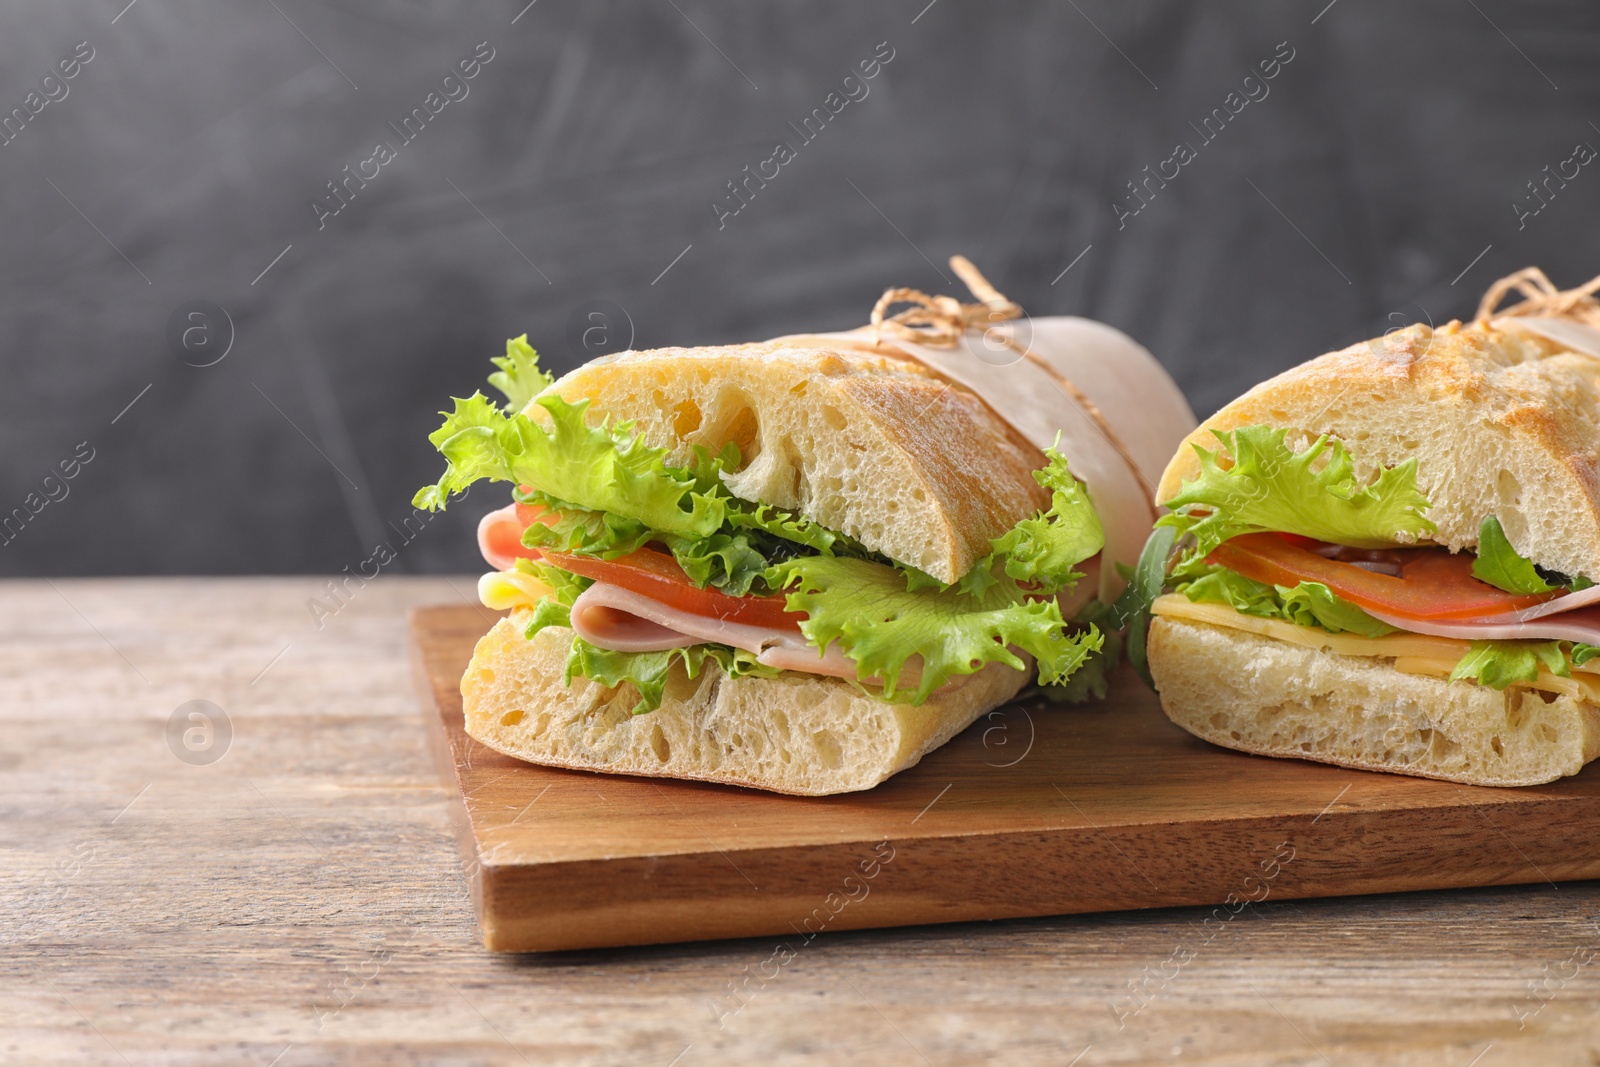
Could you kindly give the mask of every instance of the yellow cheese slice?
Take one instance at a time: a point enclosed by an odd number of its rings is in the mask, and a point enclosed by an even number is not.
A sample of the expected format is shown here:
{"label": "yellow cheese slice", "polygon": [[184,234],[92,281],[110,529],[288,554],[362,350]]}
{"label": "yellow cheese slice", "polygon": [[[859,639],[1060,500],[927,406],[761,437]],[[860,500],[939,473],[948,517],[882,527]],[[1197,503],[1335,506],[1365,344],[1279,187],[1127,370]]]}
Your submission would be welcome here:
{"label": "yellow cheese slice", "polygon": [[[1388,659],[1393,668],[1403,673],[1447,678],[1470,647],[1469,641],[1402,632],[1372,639],[1351,633],[1331,634],[1317,627],[1300,626],[1283,620],[1245,615],[1219,603],[1194,603],[1181,594],[1167,594],[1155,599],[1150,610],[1155,615],[1245,632],[1340,655]],[[1529,687],[1600,704],[1600,681],[1595,668],[1600,661],[1574,668],[1574,676],[1566,679],[1543,670]]]}
{"label": "yellow cheese slice", "polygon": [[552,592],[549,585],[529,574],[518,571],[492,571],[481,576],[478,583],[478,593],[481,603],[493,610],[506,610],[526,607],[531,608]]}

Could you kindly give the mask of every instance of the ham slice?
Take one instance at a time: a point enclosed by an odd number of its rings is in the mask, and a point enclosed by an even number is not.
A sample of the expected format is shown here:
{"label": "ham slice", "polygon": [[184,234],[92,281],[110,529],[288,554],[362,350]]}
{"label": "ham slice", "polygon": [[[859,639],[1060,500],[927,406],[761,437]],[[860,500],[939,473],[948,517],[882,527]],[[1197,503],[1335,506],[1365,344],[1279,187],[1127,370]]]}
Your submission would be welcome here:
{"label": "ham slice", "polygon": [[1497,615],[1478,621],[1483,623],[1512,624],[1522,623],[1552,616],[1574,612],[1600,603],[1600,584],[1581,591],[1567,594],[1521,610]]}
{"label": "ham slice", "polygon": [[[1463,621],[1426,620],[1390,615],[1367,609],[1374,618],[1403,630],[1427,635],[1476,641],[1533,639],[1538,640],[1566,640],[1600,645],[1600,607],[1589,607],[1533,618],[1526,621],[1509,620],[1504,616],[1488,619]],[[1545,608],[1547,604],[1524,610],[1523,614]],[[1564,597],[1550,603],[1559,603],[1569,598]]]}
{"label": "ham slice", "polygon": [[[822,655],[797,631],[743,624],[682,611],[648,597],[599,580],[578,596],[571,609],[572,628],[583,640],[603,649],[632,652],[658,651],[704,643],[722,644],[752,652],[760,663],[774,668],[852,679],[857,677],[857,666],[833,643]],[[914,661],[902,671],[900,684],[914,688],[921,673]]]}

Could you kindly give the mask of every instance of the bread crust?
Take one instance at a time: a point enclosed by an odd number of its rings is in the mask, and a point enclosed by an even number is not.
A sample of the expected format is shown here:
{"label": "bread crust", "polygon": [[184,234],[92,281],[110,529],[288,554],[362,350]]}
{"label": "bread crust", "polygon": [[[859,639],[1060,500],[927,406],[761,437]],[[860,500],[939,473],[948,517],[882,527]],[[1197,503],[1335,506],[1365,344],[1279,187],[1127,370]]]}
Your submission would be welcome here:
{"label": "bread crust", "polygon": [[590,399],[590,420],[633,421],[648,445],[669,449],[669,463],[688,464],[697,445],[715,452],[730,440],[740,446],[746,462],[725,482],[737,497],[790,509],[948,583],[959,579],[989,548],[989,541],[1050,502],[1032,475],[1047,459],[968,389],[945,381],[914,362],[855,350],[772,343],[630,352],[592,362],[562,377],[552,388],[566,400]]}
{"label": "bread crust", "polygon": [[1213,450],[1220,446],[1212,431],[1262,424],[1290,430],[1290,446],[1299,449],[1324,432],[1338,438],[1349,448],[1359,477],[1416,456],[1419,487],[1433,505],[1427,516],[1439,527],[1435,539],[1453,550],[1474,547],[1482,519],[1495,513],[1517,552],[1550,569],[1600,578],[1600,361],[1527,331],[1451,323],[1437,330],[1418,325],[1311,360],[1258,385],[1204,421],[1182,444],[1163,474],[1156,499],[1170,500],[1200,469],[1192,444]]}
{"label": "bread crust", "polygon": [[1334,654],[1257,635],[1183,620],[1155,617],[1149,633],[1149,662],[1165,713],[1177,725],[1207,742],[1259,755],[1305,759],[1366,770],[1405,774],[1483,786],[1538,785],[1577,773],[1600,753],[1600,707],[1568,695],[1544,694],[1514,686],[1504,690],[1400,672],[1385,660]]}
{"label": "bread crust", "polygon": [[841,679],[790,672],[773,679],[729,678],[713,667],[691,681],[678,669],[668,683],[660,708],[644,716],[631,714],[639,695],[632,684],[609,688],[579,676],[563,684],[564,663],[574,635],[567,627],[542,628],[531,640],[523,636],[530,613],[523,610],[499,621],[478,643],[461,683],[467,734],[497,751],[533,763],[589,771],[692,779],[800,795],[825,795],[866,789],[911,766],[991,709],[1016,696],[1030,673],[996,663],[941,690],[920,706],[882,702]]}

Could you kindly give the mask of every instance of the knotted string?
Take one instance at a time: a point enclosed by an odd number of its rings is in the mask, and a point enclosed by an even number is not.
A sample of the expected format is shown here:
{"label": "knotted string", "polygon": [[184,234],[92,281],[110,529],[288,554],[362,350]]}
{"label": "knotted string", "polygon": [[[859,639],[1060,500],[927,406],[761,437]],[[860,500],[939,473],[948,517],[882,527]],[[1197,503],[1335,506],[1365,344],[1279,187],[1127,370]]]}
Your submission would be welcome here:
{"label": "knotted string", "polygon": [[[1495,282],[1484,295],[1477,312],[1476,321],[1486,323],[1493,317],[1549,317],[1569,319],[1600,328],[1600,302],[1594,294],[1600,290],[1600,275],[1571,290],[1559,290],[1538,267],[1529,267],[1502,278]],[[1497,310],[1497,305],[1514,291],[1522,295],[1523,300],[1507,308]]]}
{"label": "knotted string", "polygon": [[[911,288],[887,288],[873,307],[870,318],[874,346],[883,346],[885,337],[934,348],[955,348],[969,329],[985,333],[993,325],[1026,317],[1021,306],[1002,295],[965,256],[951,256],[949,265],[977,299],[978,303],[964,303],[954,297],[930,294]],[[996,330],[993,336],[1047,374],[1088,417],[1107,442],[1118,452],[1154,509],[1154,489],[1098,406],[1049,361],[1016,342],[1011,335]],[[885,315],[891,306],[908,303],[912,306],[892,316]]]}
{"label": "knotted string", "polygon": [[[936,348],[954,348],[968,329],[984,330],[990,324],[1023,318],[1023,309],[998,292],[969,260],[957,254],[949,260],[950,265],[980,303],[966,304],[950,296],[928,294],[912,288],[892,288],[885,291],[872,309],[870,321],[876,343],[886,336]],[[885,317],[889,307],[904,303],[914,305],[892,316]]]}

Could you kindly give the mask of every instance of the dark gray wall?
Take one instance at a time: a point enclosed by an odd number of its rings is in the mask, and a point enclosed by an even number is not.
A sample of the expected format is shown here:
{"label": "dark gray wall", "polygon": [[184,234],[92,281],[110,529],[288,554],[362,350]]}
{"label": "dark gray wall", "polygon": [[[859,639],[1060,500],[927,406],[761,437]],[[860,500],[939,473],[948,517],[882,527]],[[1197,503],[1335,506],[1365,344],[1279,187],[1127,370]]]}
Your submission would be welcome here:
{"label": "dark gray wall", "polygon": [[[488,498],[443,516],[405,546],[392,528],[439,465],[425,439],[446,396],[474,390],[506,337],[526,331],[556,369],[573,366],[568,320],[596,299],[625,308],[639,346],[715,343],[859,323],[886,285],[951,291],[940,271],[950,253],[966,252],[1030,312],[1087,314],[1127,330],[1165,361],[1202,414],[1281,367],[1405,322],[1469,315],[1487,281],[1531,262],[1571,285],[1600,270],[1600,168],[1586,167],[1536,215],[1516,217],[1526,182],[1600,139],[1600,6],[1591,2],[1283,3],[744,3],[469,0],[156,0],[36,0],[0,10],[0,114],[20,106],[80,40],[95,54],[0,152],[0,513],[42,498],[42,479],[86,441],[94,458],[0,550],[2,574],[330,572],[365,559],[381,539],[400,547],[395,571],[475,567],[469,528]],[[192,300],[210,300],[232,317],[233,347],[209,368],[181,363],[166,339],[169,317]],[[390,130],[482,42],[495,56],[409,145]],[[791,130],[883,42],[894,57],[809,145]],[[1169,157],[1182,140],[1197,156],[1121,229],[1113,204],[1129,179]],[[1194,128],[1283,43],[1294,56],[1209,144]],[[720,229],[712,203],[784,139],[798,156]],[[338,215],[319,221],[311,204],[383,139],[399,151]]]}

